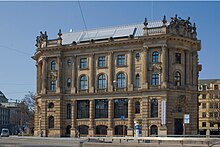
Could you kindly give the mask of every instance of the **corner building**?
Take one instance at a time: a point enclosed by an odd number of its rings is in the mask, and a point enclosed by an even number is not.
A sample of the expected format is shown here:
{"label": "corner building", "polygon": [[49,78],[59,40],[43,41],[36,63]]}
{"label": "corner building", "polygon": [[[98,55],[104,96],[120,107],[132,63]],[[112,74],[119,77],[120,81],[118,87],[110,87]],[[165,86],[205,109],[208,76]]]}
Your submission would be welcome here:
{"label": "corner building", "polygon": [[[198,94],[197,90],[198,80],[198,73],[202,66],[198,64],[198,52],[201,47],[200,40],[197,40],[197,36],[195,23],[192,25],[188,19],[180,19],[176,14],[168,23],[165,16],[161,21],[155,22],[148,22],[146,18],[144,23],[140,24],[98,29],[84,31],[63,33],[59,30],[57,39],[48,39],[47,32],[40,32],[40,36],[37,36],[36,44],[37,48],[33,58],[36,62],[37,72],[37,89],[35,119],[35,135],[52,136],[75,136],[78,129],[81,136],[133,136],[137,134],[135,130],[139,129],[139,133],[143,136],[156,135],[184,134],[196,134],[198,129]],[[183,127],[183,120],[184,114],[190,114],[190,123],[185,125],[185,130]],[[138,128],[135,127],[136,123],[140,124]]]}

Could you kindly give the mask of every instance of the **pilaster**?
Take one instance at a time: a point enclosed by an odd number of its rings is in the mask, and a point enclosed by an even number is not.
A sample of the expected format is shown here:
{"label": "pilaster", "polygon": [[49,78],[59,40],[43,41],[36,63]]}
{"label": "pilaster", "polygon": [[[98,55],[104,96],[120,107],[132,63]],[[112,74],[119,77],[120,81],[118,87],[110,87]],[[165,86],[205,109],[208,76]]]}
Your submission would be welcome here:
{"label": "pilaster", "polygon": [[128,62],[129,60],[128,66],[129,70],[128,68],[128,91],[133,91],[133,79],[132,81],[133,77],[133,69],[132,71],[133,67],[132,69],[133,65],[133,51],[130,51],[128,55]]}
{"label": "pilaster", "polygon": [[167,47],[166,46],[162,46],[162,58],[161,56],[162,64],[162,83],[161,87],[163,88],[167,88],[167,66],[166,62],[167,52]]}
{"label": "pilaster", "polygon": [[133,133],[134,129],[133,131],[134,121],[134,107],[132,106],[134,106],[133,102],[133,98],[129,98],[131,99],[128,99],[128,126],[127,124],[128,129],[126,130],[128,130],[127,135],[129,136],[133,136]]}
{"label": "pilaster", "polygon": [[76,100],[72,100],[72,104],[71,115],[71,137],[75,137],[76,133]]}
{"label": "pilaster", "polygon": [[113,91],[113,67],[114,69],[113,65],[114,67],[113,62],[113,52],[111,52],[109,53],[108,66],[109,70],[108,83],[108,90],[109,92]]}
{"label": "pilaster", "polygon": [[142,122],[142,136],[144,137],[148,136],[149,133],[148,130],[149,132],[148,128],[149,127],[148,124],[149,113],[148,115],[149,111],[149,102],[148,97],[143,97],[142,100],[142,119],[143,117]]}
{"label": "pilaster", "polygon": [[42,62],[42,88],[41,92],[42,94],[46,94],[46,88],[47,74],[47,64],[46,57],[43,57],[42,60],[43,64]]}
{"label": "pilaster", "polygon": [[59,55],[57,58],[57,66],[56,64],[57,68],[57,75],[56,86],[57,84],[56,89],[56,93],[60,93],[61,91],[60,87],[61,79],[61,58]]}
{"label": "pilaster", "polygon": [[89,84],[90,85],[89,88],[89,92],[92,93],[94,92],[94,67],[93,69],[94,62],[93,64],[94,60],[93,62],[94,58],[94,54],[91,54],[89,60],[90,58],[89,65],[90,74],[89,81],[90,81]]}
{"label": "pilaster", "polygon": [[142,81],[142,88],[148,88],[148,72],[147,68],[148,64],[148,47],[144,47],[144,49],[142,51],[142,78],[143,76]]}
{"label": "pilaster", "polygon": [[42,101],[42,109],[41,107],[42,112],[41,117],[42,115],[41,120],[41,129],[40,127],[41,131],[43,131],[43,136],[47,136],[48,135],[47,132],[48,128],[47,123],[48,122],[47,115],[47,101]]}
{"label": "pilaster", "polygon": [[91,99],[89,105],[90,105],[89,110],[90,108],[89,117],[89,136],[94,136],[95,132],[94,134],[94,114],[95,104],[95,100],[93,99]]}
{"label": "pilaster", "polygon": [[72,59],[72,79],[71,92],[72,94],[76,93],[76,89],[75,84],[76,86],[75,81],[76,83],[75,79],[75,75],[76,71],[75,62],[76,61],[74,56]]}
{"label": "pilaster", "polygon": [[114,111],[113,108],[113,99],[108,99],[108,126],[107,135],[109,136],[113,136],[114,132],[113,131],[113,116],[114,118],[113,114],[114,116],[113,111]]}

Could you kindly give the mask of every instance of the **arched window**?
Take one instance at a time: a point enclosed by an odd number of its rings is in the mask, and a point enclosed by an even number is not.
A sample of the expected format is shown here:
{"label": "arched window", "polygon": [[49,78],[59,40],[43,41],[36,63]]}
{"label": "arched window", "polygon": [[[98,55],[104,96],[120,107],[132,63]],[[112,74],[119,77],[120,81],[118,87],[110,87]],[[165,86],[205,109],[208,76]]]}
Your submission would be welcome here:
{"label": "arched window", "polygon": [[107,135],[107,126],[100,125],[96,127],[96,134],[99,135]]}
{"label": "arched window", "polygon": [[126,86],[126,81],[125,74],[124,73],[120,73],[119,75],[118,73],[117,80],[117,87],[120,88],[125,88]]}
{"label": "arched window", "polygon": [[136,82],[135,80],[136,84],[136,88],[139,88],[140,86],[140,77],[138,73],[136,76]]}
{"label": "arched window", "polygon": [[140,112],[140,103],[141,102],[137,101],[135,103],[135,114],[139,114]]}
{"label": "arched window", "polygon": [[51,91],[55,91],[56,89],[56,80],[52,80],[54,81],[51,81]]}
{"label": "arched window", "polygon": [[88,83],[87,78],[84,74],[80,79],[80,88],[81,90],[85,90],[88,89]]}
{"label": "arched window", "polygon": [[127,134],[127,126],[123,125],[117,125],[119,126],[115,126],[115,135],[122,136],[128,135]]}
{"label": "arched window", "polygon": [[70,88],[71,84],[71,79],[69,77],[67,80],[67,87]]}
{"label": "arched window", "polygon": [[158,135],[158,127],[156,125],[152,125],[150,128],[150,135]]}
{"label": "arched window", "polygon": [[159,78],[159,74],[155,73],[153,73],[152,76],[152,78],[151,82],[152,86],[156,86],[160,84]]}
{"label": "arched window", "polygon": [[158,62],[159,60],[159,53],[156,51],[152,53],[152,62]]}
{"label": "arched window", "polygon": [[174,79],[175,86],[181,86],[181,76],[180,72],[175,72]]}
{"label": "arched window", "polygon": [[107,84],[106,83],[106,78],[104,74],[100,74],[102,75],[99,75],[98,80],[98,89],[105,89]]}
{"label": "arched window", "polygon": [[67,104],[67,119],[71,119],[71,104]]}
{"label": "arched window", "polygon": [[54,117],[53,116],[49,116],[48,121],[48,128],[54,128]]}
{"label": "arched window", "polygon": [[158,100],[156,99],[152,99],[151,102],[151,117],[158,117]]}
{"label": "arched window", "polygon": [[52,71],[56,71],[56,63],[54,59],[51,63],[51,69]]}
{"label": "arched window", "polygon": [[48,104],[48,108],[54,108],[54,104],[55,103],[51,102]]}

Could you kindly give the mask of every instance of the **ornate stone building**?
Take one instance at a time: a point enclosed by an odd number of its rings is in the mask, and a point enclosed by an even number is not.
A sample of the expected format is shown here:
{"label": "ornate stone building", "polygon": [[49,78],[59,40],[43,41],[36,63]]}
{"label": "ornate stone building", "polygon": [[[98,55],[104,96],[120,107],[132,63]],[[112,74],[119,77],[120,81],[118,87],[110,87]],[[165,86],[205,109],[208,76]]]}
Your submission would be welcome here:
{"label": "ornate stone building", "polygon": [[[54,136],[74,136],[79,131],[80,135],[89,136],[133,136],[137,130],[141,136],[175,134],[196,134],[198,129],[198,94],[197,90],[198,80],[198,73],[202,67],[198,63],[198,52],[201,47],[200,40],[197,40],[197,36],[195,23],[192,25],[188,19],[182,19],[176,15],[168,23],[165,16],[162,21],[154,22],[149,22],[145,19],[144,24],[140,24],[106,28],[75,32],[63,33],[60,30],[56,39],[48,39],[47,33],[41,33],[37,38],[37,48],[33,58],[36,62],[37,72],[37,89],[35,119],[35,135]],[[183,120],[184,114],[190,114],[190,123],[185,125],[185,129],[183,129]],[[138,121],[138,127],[134,127]]]}
{"label": "ornate stone building", "polygon": [[220,79],[206,79],[202,80],[199,80],[199,93],[200,91],[199,100],[199,131],[201,135],[220,135],[220,92]]}

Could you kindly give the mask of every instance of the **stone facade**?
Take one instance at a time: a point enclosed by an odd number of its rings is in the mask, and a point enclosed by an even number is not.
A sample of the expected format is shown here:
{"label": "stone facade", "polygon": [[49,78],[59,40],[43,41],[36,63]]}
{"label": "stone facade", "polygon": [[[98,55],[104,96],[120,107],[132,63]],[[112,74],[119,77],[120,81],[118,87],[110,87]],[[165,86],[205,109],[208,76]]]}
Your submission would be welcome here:
{"label": "stone facade", "polygon": [[220,100],[220,79],[206,79],[202,80],[199,80],[199,86],[198,88],[200,93],[199,98],[199,131],[201,135],[219,135],[218,124],[220,128],[220,124]]}
{"label": "stone facade", "polygon": [[[135,25],[104,29],[90,30],[85,35],[81,35],[81,40],[77,40],[83,32],[62,33],[59,31],[57,39],[49,40],[46,32],[37,37],[36,52],[32,58],[36,60],[37,74],[37,88],[35,118],[35,135],[52,136],[75,136],[79,131],[81,135],[88,136],[135,136],[135,122],[139,122],[140,127],[139,132],[142,132],[142,136],[157,135],[184,134],[196,134],[198,129],[198,125],[197,121],[198,117],[198,98],[197,94],[198,76],[201,67],[198,63],[198,52],[201,47],[201,43],[196,37],[196,27],[189,22],[189,18],[186,20],[179,18],[175,15],[168,24],[165,16],[162,21],[149,23],[145,20],[144,24]],[[190,114],[190,123],[185,125],[185,129],[183,131],[183,118],[184,114]],[[113,36],[105,33],[112,31],[116,32]],[[104,34],[101,38],[96,37],[103,32]],[[165,102],[166,107],[162,107],[162,101]],[[130,33],[133,27],[134,31]]]}

